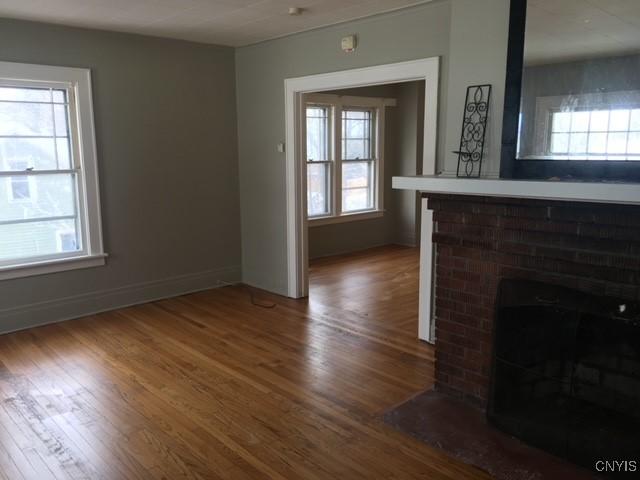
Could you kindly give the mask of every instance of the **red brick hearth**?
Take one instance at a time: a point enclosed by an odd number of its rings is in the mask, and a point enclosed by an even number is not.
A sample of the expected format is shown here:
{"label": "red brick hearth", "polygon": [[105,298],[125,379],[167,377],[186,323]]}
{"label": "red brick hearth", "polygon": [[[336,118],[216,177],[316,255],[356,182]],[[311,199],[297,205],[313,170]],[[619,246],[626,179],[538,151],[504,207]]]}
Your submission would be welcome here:
{"label": "red brick hearth", "polygon": [[640,300],[640,206],[611,205],[429,194],[429,206],[434,212],[435,228],[433,238],[436,248],[436,388],[485,409],[487,401],[495,298],[499,281],[503,278],[524,278],[567,287],[591,293]]}

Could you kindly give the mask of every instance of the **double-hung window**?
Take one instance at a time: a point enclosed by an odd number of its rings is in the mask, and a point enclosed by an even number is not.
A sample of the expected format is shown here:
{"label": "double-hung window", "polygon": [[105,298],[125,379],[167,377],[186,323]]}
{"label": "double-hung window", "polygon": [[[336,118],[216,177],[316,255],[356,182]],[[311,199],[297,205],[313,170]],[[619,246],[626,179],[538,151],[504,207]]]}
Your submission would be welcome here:
{"label": "double-hung window", "polygon": [[384,107],[396,104],[394,100],[377,98],[340,96],[327,94],[309,94],[305,98],[306,120],[307,207],[308,218],[312,223],[321,224],[382,215],[383,207],[383,195]]}
{"label": "double-hung window", "polygon": [[99,265],[105,263],[100,228],[97,171],[89,70],[0,62],[0,280],[5,279]]}

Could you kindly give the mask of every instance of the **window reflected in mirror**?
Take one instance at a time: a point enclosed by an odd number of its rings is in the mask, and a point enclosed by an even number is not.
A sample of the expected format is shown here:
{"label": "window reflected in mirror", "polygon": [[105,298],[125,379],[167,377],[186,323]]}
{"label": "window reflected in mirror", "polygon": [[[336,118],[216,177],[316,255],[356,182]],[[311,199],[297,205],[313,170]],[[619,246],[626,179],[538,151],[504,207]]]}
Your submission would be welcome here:
{"label": "window reflected in mirror", "polygon": [[568,160],[640,161],[640,1],[620,0],[572,0],[568,1],[546,0],[528,0],[527,7],[524,60],[517,154],[517,159]]}

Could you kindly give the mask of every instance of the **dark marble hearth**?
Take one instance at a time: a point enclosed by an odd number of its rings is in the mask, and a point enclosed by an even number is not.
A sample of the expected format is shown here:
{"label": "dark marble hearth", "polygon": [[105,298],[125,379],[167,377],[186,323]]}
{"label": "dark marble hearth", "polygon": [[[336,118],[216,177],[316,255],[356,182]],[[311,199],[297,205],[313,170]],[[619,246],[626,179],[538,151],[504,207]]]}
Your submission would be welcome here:
{"label": "dark marble hearth", "polygon": [[485,415],[480,411],[460,401],[429,389],[384,414],[384,421],[395,428],[409,434],[430,445],[441,449],[462,462],[473,465],[487,472],[499,480],[542,480],[551,479],[574,480],[591,480],[601,478],[593,473],[530,446],[497,430],[488,424]]}

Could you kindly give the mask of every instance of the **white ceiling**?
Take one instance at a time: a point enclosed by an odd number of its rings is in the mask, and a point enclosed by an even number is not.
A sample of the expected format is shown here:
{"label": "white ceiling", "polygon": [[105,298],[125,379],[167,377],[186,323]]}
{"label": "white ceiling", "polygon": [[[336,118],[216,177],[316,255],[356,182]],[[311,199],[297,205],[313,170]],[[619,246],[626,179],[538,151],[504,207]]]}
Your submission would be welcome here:
{"label": "white ceiling", "polygon": [[528,0],[527,25],[525,52],[525,60],[527,64],[541,64],[607,56],[613,56],[640,52],[640,0]]}
{"label": "white ceiling", "polygon": [[[127,32],[233,46],[242,46],[285,35],[428,2],[432,0],[0,0],[0,17],[24,19],[75,26]],[[288,7],[299,7],[305,9],[301,16],[288,16]]]}

